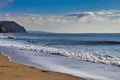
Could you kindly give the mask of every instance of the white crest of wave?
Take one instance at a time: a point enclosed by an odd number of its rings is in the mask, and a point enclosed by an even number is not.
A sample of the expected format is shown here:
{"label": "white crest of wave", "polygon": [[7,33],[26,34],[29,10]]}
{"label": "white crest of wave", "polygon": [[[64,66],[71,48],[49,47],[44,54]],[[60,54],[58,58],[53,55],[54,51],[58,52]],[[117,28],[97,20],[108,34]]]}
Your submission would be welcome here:
{"label": "white crest of wave", "polygon": [[[91,62],[97,63],[101,63],[115,65],[120,66],[120,58],[118,57],[113,56],[109,55],[105,55],[95,54],[90,52],[82,51],[73,51],[65,49],[58,48],[46,46],[39,45],[27,42],[27,41],[16,40],[12,39],[6,39],[5,37],[1,37],[0,42],[0,46],[7,47],[11,47],[23,50],[34,51],[38,53],[38,54],[41,53],[50,54],[64,56],[80,60]],[[3,44],[4,43],[6,44]]]}

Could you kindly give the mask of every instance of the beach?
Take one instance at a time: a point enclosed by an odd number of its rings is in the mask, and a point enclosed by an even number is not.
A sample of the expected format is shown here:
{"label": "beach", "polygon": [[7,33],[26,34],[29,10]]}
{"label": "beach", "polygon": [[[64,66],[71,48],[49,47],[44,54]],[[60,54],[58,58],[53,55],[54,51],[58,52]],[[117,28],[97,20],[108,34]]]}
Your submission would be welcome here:
{"label": "beach", "polygon": [[45,70],[34,68],[36,67],[28,66],[24,65],[13,62],[10,62],[8,58],[5,56],[1,54],[0,55],[0,80],[85,80],[85,79],[69,75],[55,72]]}

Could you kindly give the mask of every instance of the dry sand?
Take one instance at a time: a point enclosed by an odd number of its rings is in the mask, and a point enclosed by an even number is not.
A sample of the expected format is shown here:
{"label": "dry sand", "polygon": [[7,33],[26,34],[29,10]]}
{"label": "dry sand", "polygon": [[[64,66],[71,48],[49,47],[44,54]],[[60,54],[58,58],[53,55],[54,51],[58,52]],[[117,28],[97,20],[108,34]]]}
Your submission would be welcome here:
{"label": "dry sand", "polygon": [[86,80],[78,77],[76,77],[69,75],[61,73],[49,71],[44,70],[35,68],[33,67],[20,64],[14,62],[10,62],[8,58],[7,57],[0,54],[0,80]]}

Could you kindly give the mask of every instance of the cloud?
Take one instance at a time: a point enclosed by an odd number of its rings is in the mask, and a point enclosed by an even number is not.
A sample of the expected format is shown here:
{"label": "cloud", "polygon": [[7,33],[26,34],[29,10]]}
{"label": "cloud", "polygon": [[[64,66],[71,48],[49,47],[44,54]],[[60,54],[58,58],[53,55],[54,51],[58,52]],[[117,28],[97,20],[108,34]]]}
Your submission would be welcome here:
{"label": "cloud", "polygon": [[86,16],[100,16],[107,15],[120,14],[120,11],[118,10],[101,10],[103,11],[98,11],[94,12],[90,11],[92,12],[81,12],[69,13],[71,14],[67,15],[68,17],[71,16],[77,16],[75,17],[80,18]]}
{"label": "cloud", "polygon": [[14,2],[14,0],[0,0],[0,8],[4,7]]}
{"label": "cloud", "polygon": [[78,18],[78,22],[92,23],[102,23],[111,22],[109,23],[114,22],[120,23],[119,21],[120,15],[120,10],[102,10],[104,11],[92,12],[83,12],[71,14],[70,14],[65,17],[76,17],[77,20]]}
{"label": "cloud", "polygon": [[0,14],[1,19],[0,20],[12,20],[17,21],[22,23],[24,22],[40,26],[41,25],[46,24],[44,23],[55,24],[59,24],[74,23],[78,23],[76,22],[83,23],[104,23],[109,22],[107,23],[115,22],[120,23],[119,20],[120,22],[119,18],[120,20],[120,11],[118,10],[110,10],[106,11],[108,10],[102,10],[104,11],[92,12],[83,12],[75,14],[72,14],[65,16],[51,15],[47,16],[35,14],[24,14],[26,13],[20,14],[10,14],[8,13],[4,14]]}
{"label": "cloud", "polygon": [[78,13],[66,15],[66,16],[71,17],[81,18],[87,16],[95,16],[95,13],[91,12],[81,12],[83,13]]}
{"label": "cloud", "polygon": [[90,26],[93,27],[91,26],[96,26],[96,28],[101,25],[102,26],[106,26],[106,24],[110,24],[119,25],[120,23],[120,11],[118,10],[105,10],[101,11],[92,12],[87,12],[73,13],[66,16],[51,15],[45,16],[46,15],[32,14],[27,14],[23,13],[22,15],[22,13],[18,14],[12,14],[14,13],[10,14],[11,13],[0,14],[0,21],[8,20],[13,21],[15,21],[20,24],[26,27],[27,29],[32,30],[51,30],[51,31],[53,30],[58,31],[62,29],[60,28],[64,29],[69,30],[68,28],[69,28],[73,29],[71,31],[76,27],[76,28],[84,26],[83,29],[84,31],[84,27]]}
{"label": "cloud", "polygon": [[58,25],[62,25],[66,23],[66,19],[64,17],[60,16],[56,16],[52,15],[48,16],[44,16],[35,14],[13,14],[8,13],[4,14],[0,14],[0,21],[7,21],[5,20],[11,21],[15,21],[20,24],[30,29],[32,29],[34,26],[34,28],[45,27],[52,26],[55,25],[53,26]]}

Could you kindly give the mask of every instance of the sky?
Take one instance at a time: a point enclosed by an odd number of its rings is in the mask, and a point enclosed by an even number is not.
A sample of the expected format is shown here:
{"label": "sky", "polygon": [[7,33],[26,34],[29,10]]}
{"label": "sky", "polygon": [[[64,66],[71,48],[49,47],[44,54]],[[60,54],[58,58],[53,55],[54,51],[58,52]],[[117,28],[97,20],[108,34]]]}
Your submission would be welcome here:
{"label": "sky", "polygon": [[24,26],[25,26],[26,29],[30,31],[45,31],[49,32],[66,33],[120,33],[120,4],[120,0],[0,0],[0,21],[6,20],[15,21],[20,24]]}

